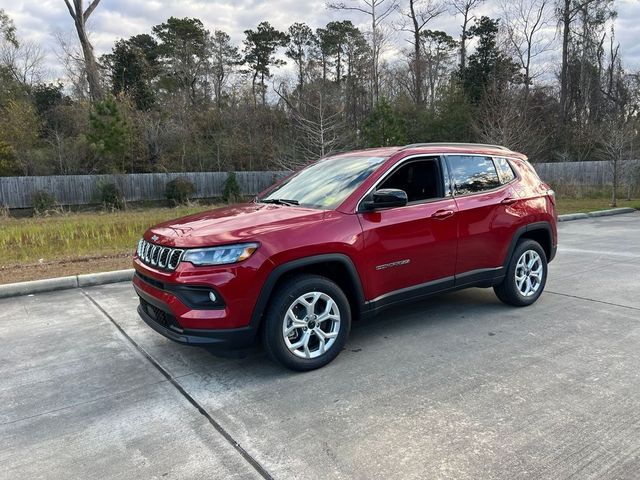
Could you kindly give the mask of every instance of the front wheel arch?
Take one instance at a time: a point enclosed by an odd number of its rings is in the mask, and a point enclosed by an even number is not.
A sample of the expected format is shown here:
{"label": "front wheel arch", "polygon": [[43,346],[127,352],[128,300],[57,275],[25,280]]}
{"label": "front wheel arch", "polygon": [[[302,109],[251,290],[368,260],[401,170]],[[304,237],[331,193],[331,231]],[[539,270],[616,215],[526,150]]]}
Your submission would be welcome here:
{"label": "front wheel arch", "polygon": [[294,275],[306,274],[323,276],[334,282],[343,290],[349,301],[353,318],[359,318],[365,303],[364,291],[356,268],[350,257],[341,253],[330,253],[304,257],[278,265],[268,276],[262,287],[252,313],[250,324],[256,332],[261,331],[265,312],[269,302],[278,286]]}

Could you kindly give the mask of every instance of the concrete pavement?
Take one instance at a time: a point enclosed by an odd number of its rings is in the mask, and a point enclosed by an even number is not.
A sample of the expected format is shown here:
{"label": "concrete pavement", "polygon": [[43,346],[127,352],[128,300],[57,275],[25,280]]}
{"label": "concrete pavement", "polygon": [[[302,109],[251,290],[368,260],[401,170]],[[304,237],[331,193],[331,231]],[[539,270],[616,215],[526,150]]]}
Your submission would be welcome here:
{"label": "concrete pavement", "polygon": [[329,367],[299,375],[270,364],[259,350],[243,360],[220,359],[201,349],[179,346],[156,334],[137,318],[135,293],[124,283],[0,300],[0,479],[39,478],[212,478],[341,479],[404,478],[412,479],[635,478],[640,470],[640,287],[640,213],[562,223],[559,254],[551,266],[547,290],[533,307],[517,309],[500,304],[489,288],[461,291],[385,312],[373,321],[356,323],[346,349]]}

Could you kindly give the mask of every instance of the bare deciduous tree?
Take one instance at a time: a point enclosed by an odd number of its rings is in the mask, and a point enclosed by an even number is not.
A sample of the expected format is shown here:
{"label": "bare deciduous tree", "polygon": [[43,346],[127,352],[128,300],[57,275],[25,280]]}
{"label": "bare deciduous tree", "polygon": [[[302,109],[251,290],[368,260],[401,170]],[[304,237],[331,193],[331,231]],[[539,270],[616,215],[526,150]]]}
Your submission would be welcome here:
{"label": "bare deciduous tree", "polygon": [[422,43],[422,34],[429,22],[440,15],[445,11],[444,5],[438,0],[408,0],[408,11],[402,12],[409,20],[409,25],[402,28],[412,35],[413,50],[414,90],[413,94],[416,105],[421,106],[424,104],[423,82],[423,71],[424,67]]}
{"label": "bare deciduous tree", "polygon": [[332,102],[328,101],[325,93],[321,90],[314,93],[312,97],[302,99],[296,98],[297,105],[290,101],[282,84],[279,88],[273,89],[285,104],[291,115],[298,137],[297,146],[303,157],[297,161],[293,160],[280,161],[278,166],[288,170],[292,170],[301,166],[310,161],[330,154],[342,144],[344,139],[344,112],[341,108],[336,110]]}
{"label": "bare deciduous tree", "polygon": [[479,111],[473,125],[479,141],[485,143],[503,145],[516,151],[524,151],[530,156],[534,157],[543,150],[547,141],[547,137],[539,128],[537,119],[523,113],[523,101],[517,88],[512,87],[499,92],[494,91],[486,93],[479,107]]}
{"label": "bare deciduous tree", "polygon": [[631,124],[619,118],[606,121],[603,125],[603,134],[599,153],[603,160],[607,161],[610,166],[612,174],[612,184],[611,207],[617,207],[617,192],[620,185],[621,174],[626,170],[623,164],[628,158],[628,154],[632,139],[635,133]]}
{"label": "bare deciduous tree", "polygon": [[372,69],[372,91],[374,103],[378,102],[380,90],[380,56],[384,44],[385,36],[385,30],[382,28],[384,21],[398,9],[398,4],[397,0],[350,0],[350,3],[341,2],[337,3],[329,3],[328,7],[335,10],[354,11],[362,13],[370,17],[371,25]]}
{"label": "bare deciduous tree", "polygon": [[73,6],[68,0],[64,0],[70,14],[74,22],[78,37],[83,53],[85,65],[85,69],[91,100],[96,101],[100,100],[103,96],[98,67],[93,51],[93,47],[90,42],[86,26],[86,23],[90,16],[98,5],[101,0],[93,0],[85,10],[83,4],[83,0],[73,0]]}
{"label": "bare deciduous tree", "polygon": [[11,74],[16,81],[23,85],[32,85],[41,82],[44,77],[44,63],[45,53],[38,43],[31,41],[22,41],[15,44],[8,42],[3,42],[0,48],[0,64],[4,66]]}
{"label": "bare deciduous tree", "polygon": [[86,100],[89,96],[89,90],[85,65],[84,58],[81,50],[72,37],[70,33],[68,35],[58,31],[55,35],[57,44],[55,51],[57,57],[60,64],[63,68],[66,77],[70,84],[73,95],[79,99]]}
{"label": "bare deciduous tree", "polygon": [[460,65],[462,69],[466,66],[467,46],[467,41],[469,38],[469,26],[474,18],[471,11],[487,0],[451,0],[451,6],[454,12],[462,15],[463,19],[460,45]]}
{"label": "bare deciduous tree", "polygon": [[548,5],[548,0],[502,0],[502,7],[504,23],[506,27],[508,43],[515,57],[523,70],[525,97],[527,99],[532,80],[543,72],[534,72],[532,65],[533,60],[551,48],[554,38],[544,35],[543,31],[550,23],[552,14]]}

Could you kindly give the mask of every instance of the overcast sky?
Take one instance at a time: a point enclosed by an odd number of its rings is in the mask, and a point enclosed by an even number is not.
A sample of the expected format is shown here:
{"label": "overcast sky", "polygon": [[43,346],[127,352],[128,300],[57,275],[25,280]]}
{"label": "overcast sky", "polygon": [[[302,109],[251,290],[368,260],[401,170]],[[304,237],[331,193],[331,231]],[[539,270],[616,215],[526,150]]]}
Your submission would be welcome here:
{"label": "overcast sky", "polygon": [[[327,9],[325,0],[298,1],[294,0],[228,0],[224,1],[208,0],[143,0],[139,1],[117,0],[102,0],[90,20],[92,42],[98,55],[109,52],[115,40],[150,31],[152,26],[161,23],[169,17],[196,17],[202,20],[206,28],[212,31],[218,29],[228,32],[236,44],[241,45],[244,30],[254,27],[265,19],[278,29],[286,29],[293,22],[304,22],[315,28],[323,25],[332,20],[350,19],[363,29],[367,28],[366,17],[349,12],[338,12]],[[73,24],[63,0],[0,0],[0,8],[4,9],[15,22],[19,38],[39,42],[46,51],[49,75],[52,79],[62,75],[56,55],[57,47],[55,36],[57,32],[74,39]],[[620,43],[624,62],[627,68],[634,71],[640,70],[640,0],[615,0],[618,16],[615,22],[617,39]],[[441,30],[458,37],[460,19],[446,13],[434,21],[429,28]],[[489,0],[477,13],[500,17],[499,0]],[[399,34],[394,43],[401,46],[407,41]],[[407,0],[399,0],[402,6]]]}

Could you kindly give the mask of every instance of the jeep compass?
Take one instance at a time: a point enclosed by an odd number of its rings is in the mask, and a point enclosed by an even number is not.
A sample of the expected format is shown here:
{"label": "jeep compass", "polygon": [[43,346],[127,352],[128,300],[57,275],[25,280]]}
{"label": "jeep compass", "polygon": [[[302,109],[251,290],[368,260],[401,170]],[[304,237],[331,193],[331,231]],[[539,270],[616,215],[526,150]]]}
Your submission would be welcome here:
{"label": "jeep compass", "polygon": [[352,321],[375,313],[388,306],[442,292],[469,287],[493,287],[498,299],[511,306],[529,306],[541,296],[547,277],[547,265],[554,257],[558,243],[554,192],[538,176],[524,155],[499,146],[472,144],[416,144],[400,147],[378,148],[339,154],[318,160],[258,195],[252,202],[215,209],[151,227],[140,241],[134,258],[135,273],[133,283],[140,300],[138,313],[152,329],[176,342],[222,349],[243,349],[261,341],[268,356],[292,370],[310,370],[326,365],[338,355],[347,341]]}

